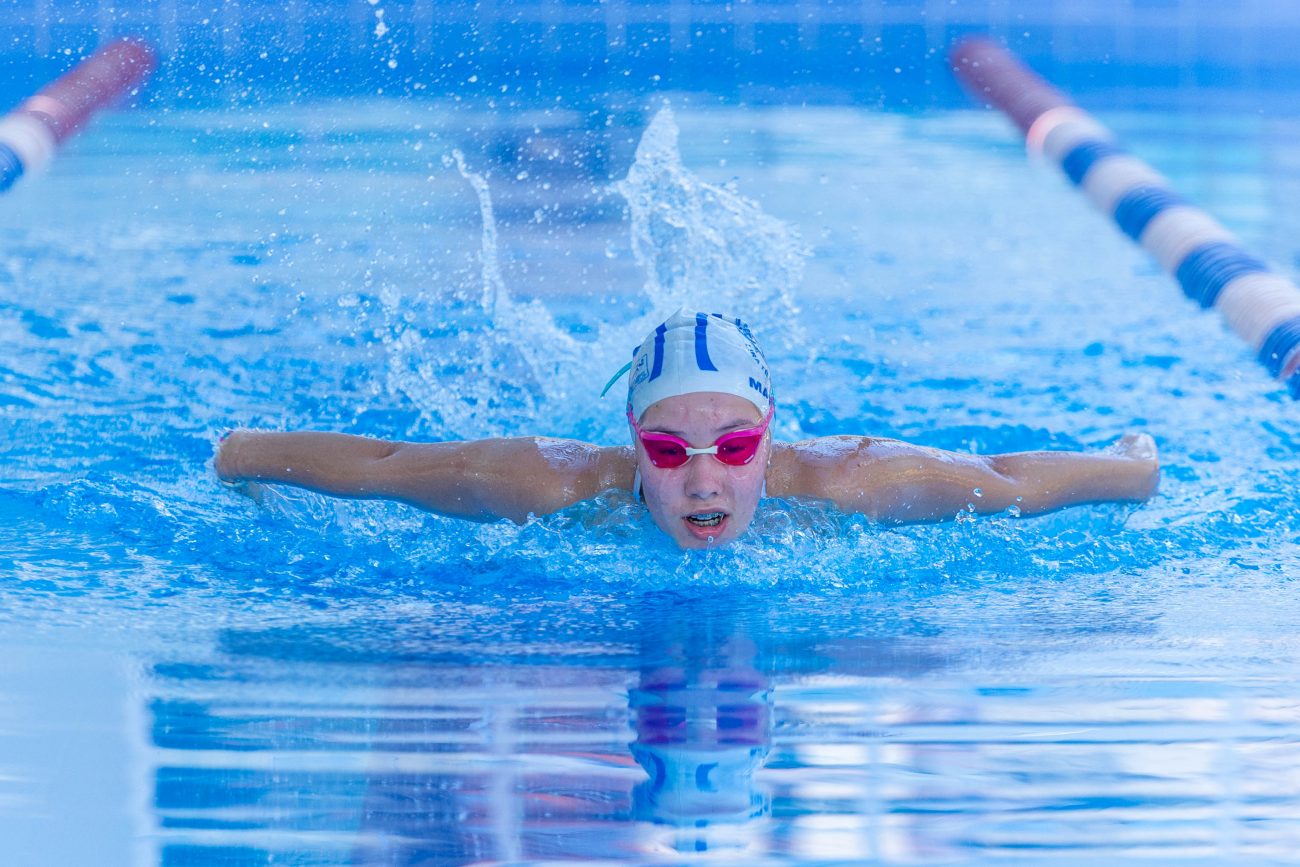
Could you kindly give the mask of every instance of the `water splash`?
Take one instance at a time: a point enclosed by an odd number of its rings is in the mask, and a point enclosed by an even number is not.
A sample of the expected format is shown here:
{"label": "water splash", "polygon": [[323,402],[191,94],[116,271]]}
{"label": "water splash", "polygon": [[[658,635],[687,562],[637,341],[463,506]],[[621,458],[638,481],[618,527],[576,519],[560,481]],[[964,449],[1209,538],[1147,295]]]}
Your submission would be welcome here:
{"label": "water splash", "polygon": [[[461,150],[455,148],[450,157],[454,162],[459,173],[472,187],[478,199],[482,220],[482,234],[480,258],[483,284],[481,304],[484,312],[490,319],[495,317],[497,304],[500,297],[507,294],[499,263],[499,248],[497,226],[488,185],[485,176],[469,171]],[[450,161],[445,158],[444,165]]]}
{"label": "water splash", "polygon": [[[774,340],[786,349],[807,345],[793,298],[808,252],[794,228],[763,212],[759,205],[731,190],[706,183],[683,166],[673,114],[666,106],[656,114],[644,133],[628,175],[612,187],[627,200],[631,249],[645,276],[646,312],[635,320],[622,324],[594,323],[592,342],[575,341],[542,302],[517,300],[506,286],[499,260],[500,241],[487,177],[472,170],[459,150],[443,159],[469,183],[477,196],[482,223],[478,292],[419,293],[409,296],[391,285],[381,292],[389,357],[388,389],[411,400],[440,438],[553,433],[556,418],[575,406],[574,398],[589,394],[594,408],[600,387],[652,327],[681,305],[744,317],[770,349]],[[584,428],[613,431],[622,425],[612,412],[608,426],[585,424]],[[542,416],[548,419],[545,431],[538,427]]]}
{"label": "water splash", "polygon": [[563,400],[581,351],[580,345],[558,325],[549,310],[538,300],[520,301],[510,293],[501,274],[497,225],[486,177],[470,170],[462,153],[455,149],[443,162],[455,166],[477,194],[482,224],[479,258],[481,286],[476,305],[463,293],[419,294],[409,297],[391,285],[380,295],[388,327],[389,389],[410,399],[442,437],[474,437],[512,435],[536,429],[540,410]]}
{"label": "water splash", "polygon": [[786,349],[806,345],[793,293],[802,280],[804,263],[810,252],[794,228],[763,211],[759,204],[731,189],[706,183],[683,166],[678,144],[679,130],[669,106],[659,110],[644,132],[627,177],[612,187],[628,201],[632,251],[646,275],[645,289],[653,310],[664,314],[682,306],[737,315],[747,320],[760,337],[778,338]]}

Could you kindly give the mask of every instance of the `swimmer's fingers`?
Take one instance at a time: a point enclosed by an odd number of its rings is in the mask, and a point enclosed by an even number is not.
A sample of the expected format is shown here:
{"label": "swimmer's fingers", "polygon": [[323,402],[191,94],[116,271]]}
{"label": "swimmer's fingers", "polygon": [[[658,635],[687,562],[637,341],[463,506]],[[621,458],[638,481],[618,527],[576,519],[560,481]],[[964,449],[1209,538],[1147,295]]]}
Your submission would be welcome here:
{"label": "swimmer's fingers", "polygon": [[1137,474],[1132,480],[1134,485],[1133,491],[1137,494],[1137,499],[1149,499],[1155,492],[1159,484],[1160,469],[1156,444],[1150,435],[1143,433],[1130,433],[1121,437],[1105,451],[1134,463]]}
{"label": "swimmer's fingers", "polygon": [[219,480],[222,486],[231,491],[247,497],[259,506],[265,505],[270,490],[264,485],[257,482],[249,481],[229,482],[231,481]]}
{"label": "swimmer's fingers", "polygon": [[1158,452],[1154,439],[1147,433],[1129,433],[1122,436],[1106,449],[1107,452],[1135,460],[1149,462],[1158,465]]}

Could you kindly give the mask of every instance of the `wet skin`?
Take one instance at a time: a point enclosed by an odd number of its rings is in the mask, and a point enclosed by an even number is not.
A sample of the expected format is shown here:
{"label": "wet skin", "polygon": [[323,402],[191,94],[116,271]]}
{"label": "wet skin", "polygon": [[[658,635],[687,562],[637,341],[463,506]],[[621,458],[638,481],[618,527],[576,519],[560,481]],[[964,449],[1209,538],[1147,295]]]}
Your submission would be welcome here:
{"label": "wet skin", "polygon": [[[655,523],[682,548],[701,548],[733,541],[749,527],[760,497],[771,453],[771,436],[769,430],[752,462],[742,466],[728,466],[711,455],[695,455],[678,468],[657,468],[648,460],[638,439],[633,434],[644,499]],[[666,398],[648,407],[639,422],[646,431],[668,433],[680,437],[696,448],[711,447],[720,435],[760,425],[763,417],[753,403],[731,394],[704,392]]]}

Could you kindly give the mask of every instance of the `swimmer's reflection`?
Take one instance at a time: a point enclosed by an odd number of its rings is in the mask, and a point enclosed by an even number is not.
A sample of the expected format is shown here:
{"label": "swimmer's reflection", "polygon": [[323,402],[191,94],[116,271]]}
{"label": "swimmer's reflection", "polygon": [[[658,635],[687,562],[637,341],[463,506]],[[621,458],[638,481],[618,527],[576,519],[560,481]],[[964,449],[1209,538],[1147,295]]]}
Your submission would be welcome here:
{"label": "swimmer's reflection", "polygon": [[[161,865],[269,863],[302,845],[333,853],[331,863],[413,865],[594,859],[612,862],[632,852],[667,857],[707,851],[763,854],[767,846],[769,800],[754,776],[770,749],[771,712],[766,659],[746,634],[743,601],[722,594],[650,597],[631,615],[636,631],[610,630],[599,647],[616,651],[603,658],[573,657],[569,645],[539,638],[523,652],[483,665],[480,645],[449,643],[442,633],[425,645],[392,627],[359,632],[311,625],[222,631],[218,647],[190,661],[156,664],[149,682],[147,742],[141,745],[155,791],[145,822],[157,843],[149,862]],[[633,683],[627,708],[620,693]]]}
{"label": "swimmer's reflection", "polygon": [[649,641],[636,688],[629,695],[636,736],[630,750],[649,778],[636,787],[633,794],[634,817],[668,828],[672,849],[692,851],[742,847],[757,840],[759,820],[767,815],[770,802],[753,778],[766,757],[770,742],[770,692],[767,680],[757,667],[756,645],[741,635],[711,636],[702,643],[697,633],[686,643]]}

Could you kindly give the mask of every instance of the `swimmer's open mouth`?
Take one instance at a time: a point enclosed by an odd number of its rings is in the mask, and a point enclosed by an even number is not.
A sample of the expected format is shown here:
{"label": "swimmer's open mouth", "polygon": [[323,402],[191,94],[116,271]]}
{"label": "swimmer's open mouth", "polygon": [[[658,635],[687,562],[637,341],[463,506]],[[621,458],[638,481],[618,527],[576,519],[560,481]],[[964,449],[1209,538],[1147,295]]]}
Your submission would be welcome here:
{"label": "swimmer's open mouth", "polygon": [[715,527],[721,524],[726,515],[724,512],[705,512],[685,516],[685,520],[694,525],[700,527]]}

